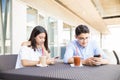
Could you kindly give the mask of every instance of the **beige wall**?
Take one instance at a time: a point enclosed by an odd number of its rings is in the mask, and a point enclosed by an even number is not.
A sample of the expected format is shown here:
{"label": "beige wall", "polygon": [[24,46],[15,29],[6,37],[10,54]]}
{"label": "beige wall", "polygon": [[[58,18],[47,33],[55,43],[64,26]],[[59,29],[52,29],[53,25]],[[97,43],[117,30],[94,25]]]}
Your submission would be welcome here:
{"label": "beige wall", "polygon": [[12,9],[12,53],[18,53],[18,51],[22,42],[26,40],[26,16],[27,18],[26,13],[26,5],[24,5],[21,1],[15,0],[13,0],[12,6],[13,4]]}

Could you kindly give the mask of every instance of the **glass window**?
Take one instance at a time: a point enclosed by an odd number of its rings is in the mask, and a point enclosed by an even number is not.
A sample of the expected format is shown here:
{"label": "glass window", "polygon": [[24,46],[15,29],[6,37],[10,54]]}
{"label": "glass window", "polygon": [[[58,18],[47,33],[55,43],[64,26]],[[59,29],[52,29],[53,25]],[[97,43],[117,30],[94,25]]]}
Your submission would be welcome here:
{"label": "glass window", "polygon": [[65,35],[61,37],[63,37],[63,42],[65,45],[69,43],[70,42],[72,38],[72,33],[71,35],[72,31],[72,26],[69,25],[65,23],[63,25],[63,35]]}
{"label": "glass window", "polygon": [[0,5],[2,7],[0,13],[1,11],[0,16],[1,14],[1,18],[0,22],[1,20],[0,25],[1,25],[0,28],[1,32],[0,30],[0,37],[1,35],[0,40],[0,53],[3,54],[10,54],[12,52],[11,49],[11,0],[0,0],[0,3],[3,3],[1,4]]}
{"label": "glass window", "polygon": [[30,36],[31,32],[34,26],[35,27],[37,24],[37,13],[38,13],[36,9],[33,8],[28,6],[27,9],[27,40]]}
{"label": "glass window", "polygon": [[58,33],[57,24],[57,20],[53,18],[49,17],[48,20],[48,34],[49,44],[52,58],[53,57],[58,55]]}
{"label": "glass window", "polygon": [[45,22],[44,17],[39,14],[39,20],[38,18],[39,22],[39,26],[40,25],[44,27],[45,27]]}

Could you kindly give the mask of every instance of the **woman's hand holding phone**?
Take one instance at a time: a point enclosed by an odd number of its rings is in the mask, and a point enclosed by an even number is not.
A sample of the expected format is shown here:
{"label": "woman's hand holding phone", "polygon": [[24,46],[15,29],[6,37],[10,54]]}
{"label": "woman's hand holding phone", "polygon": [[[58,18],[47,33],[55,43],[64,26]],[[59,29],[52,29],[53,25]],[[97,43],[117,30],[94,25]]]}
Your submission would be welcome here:
{"label": "woman's hand holding phone", "polygon": [[57,57],[54,57],[54,59],[59,59],[59,56],[55,56]]}

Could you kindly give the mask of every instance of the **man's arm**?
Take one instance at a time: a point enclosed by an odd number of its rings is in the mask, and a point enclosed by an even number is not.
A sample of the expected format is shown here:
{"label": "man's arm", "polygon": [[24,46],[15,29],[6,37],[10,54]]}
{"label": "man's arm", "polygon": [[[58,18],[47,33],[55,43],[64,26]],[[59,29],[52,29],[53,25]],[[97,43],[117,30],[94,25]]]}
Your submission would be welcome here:
{"label": "man's arm", "polygon": [[68,63],[71,64],[75,63],[74,62],[74,61],[73,57],[72,57],[68,59]]}
{"label": "man's arm", "polygon": [[74,46],[71,42],[66,48],[66,50],[64,56],[64,63],[73,63],[73,58],[72,58],[74,54]]}

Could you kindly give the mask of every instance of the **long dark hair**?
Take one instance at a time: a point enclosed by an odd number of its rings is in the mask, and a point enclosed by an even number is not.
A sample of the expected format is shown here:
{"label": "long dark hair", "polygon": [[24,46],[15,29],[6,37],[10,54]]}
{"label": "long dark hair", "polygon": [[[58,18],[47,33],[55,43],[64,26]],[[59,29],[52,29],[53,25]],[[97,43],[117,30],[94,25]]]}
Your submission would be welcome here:
{"label": "long dark hair", "polygon": [[47,31],[45,30],[46,29],[41,26],[38,26],[34,27],[34,28],[31,33],[30,37],[28,41],[31,41],[31,46],[30,44],[29,47],[33,46],[32,47],[34,50],[35,52],[37,47],[36,46],[36,42],[35,37],[41,33],[45,33],[46,34],[45,39],[44,45],[46,49],[48,52],[49,54],[50,51],[48,47],[48,38]]}

